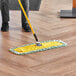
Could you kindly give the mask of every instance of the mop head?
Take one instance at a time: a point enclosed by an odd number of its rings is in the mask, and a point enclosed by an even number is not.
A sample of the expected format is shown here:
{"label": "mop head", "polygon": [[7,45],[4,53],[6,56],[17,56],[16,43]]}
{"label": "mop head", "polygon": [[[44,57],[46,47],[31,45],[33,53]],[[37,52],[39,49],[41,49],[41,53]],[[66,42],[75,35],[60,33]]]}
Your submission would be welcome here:
{"label": "mop head", "polygon": [[42,46],[38,46],[34,43],[26,45],[23,45],[23,46],[10,49],[10,51],[16,54],[21,55],[28,54],[36,52],[48,50],[56,48],[62,47],[67,45],[65,42],[57,40],[51,40],[42,42],[39,43],[43,45]]}

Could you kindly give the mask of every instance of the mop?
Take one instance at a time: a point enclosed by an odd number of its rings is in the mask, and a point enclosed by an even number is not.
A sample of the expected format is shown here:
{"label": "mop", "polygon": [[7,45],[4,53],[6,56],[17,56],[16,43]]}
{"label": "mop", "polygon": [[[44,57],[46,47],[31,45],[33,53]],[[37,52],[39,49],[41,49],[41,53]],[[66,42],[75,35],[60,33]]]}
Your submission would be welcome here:
{"label": "mop", "polygon": [[62,47],[67,45],[68,44],[60,40],[53,40],[41,41],[40,43],[35,32],[34,31],[28,18],[23,6],[20,0],[18,0],[20,6],[22,10],[29,25],[29,27],[30,27],[34,37],[36,41],[36,43],[28,44],[18,47],[12,48],[11,47],[10,51],[16,54],[21,55],[28,54],[36,52],[44,51],[56,48]]}

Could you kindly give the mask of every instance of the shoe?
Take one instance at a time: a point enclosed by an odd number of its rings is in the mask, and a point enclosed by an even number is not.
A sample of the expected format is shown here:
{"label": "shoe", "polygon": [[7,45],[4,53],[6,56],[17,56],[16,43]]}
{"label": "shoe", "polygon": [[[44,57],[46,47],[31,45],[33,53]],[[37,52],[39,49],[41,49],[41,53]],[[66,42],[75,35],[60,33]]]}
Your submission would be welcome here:
{"label": "shoe", "polygon": [[22,23],[22,28],[23,28],[25,32],[31,32],[31,30],[28,24],[29,23],[24,23],[23,25]]}
{"label": "shoe", "polygon": [[4,32],[10,31],[9,30],[9,24],[7,23],[2,23],[1,31]]}

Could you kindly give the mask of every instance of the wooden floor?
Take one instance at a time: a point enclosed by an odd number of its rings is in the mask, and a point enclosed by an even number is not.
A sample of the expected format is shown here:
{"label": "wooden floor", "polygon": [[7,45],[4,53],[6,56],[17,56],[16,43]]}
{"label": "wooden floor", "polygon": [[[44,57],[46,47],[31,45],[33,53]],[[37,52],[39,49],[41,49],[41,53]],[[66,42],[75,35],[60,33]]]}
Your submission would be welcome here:
{"label": "wooden floor", "polygon": [[21,24],[20,11],[10,11],[10,20],[11,18],[10,24],[10,28],[9,32],[0,32],[0,76],[76,76],[76,40],[76,19],[60,19],[59,17],[59,13],[61,9],[71,9],[72,1],[73,0],[42,0],[42,2],[41,6],[40,11],[35,11],[37,12],[31,11],[30,12],[30,20],[32,25],[34,29],[37,34],[40,41],[49,40],[60,40],[64,41],[69,44],[68,45],[67,47],[57,48],[58,49],[48,50],[43,52],[39,52],[22,56],[13,54],[7,50],[14,47],[23,45],[25,44],[34,43],[35,41],[33,36],[32,33],[26,33],[22,31]]}

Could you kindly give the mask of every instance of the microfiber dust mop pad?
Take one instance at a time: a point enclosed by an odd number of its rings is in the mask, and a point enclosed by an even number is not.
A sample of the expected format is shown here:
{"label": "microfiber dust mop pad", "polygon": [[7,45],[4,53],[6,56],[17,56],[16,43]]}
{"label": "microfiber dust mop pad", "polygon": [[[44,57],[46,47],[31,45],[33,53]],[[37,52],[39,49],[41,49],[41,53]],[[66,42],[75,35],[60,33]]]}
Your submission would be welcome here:
{"label": "microfiber dust mop pad", "polygon": [[62,41],[56,40],[47,40],[49,41],[44,41],[39,43],[43,45],[42,46],[38,46],[34,43],[26,45],[23,45],[23,46],[10,49],[10,51],[16,54],[21,55],[28,54],[36,52],[48,50],[56,48],[62,47],[67,45],[68,44]]}

